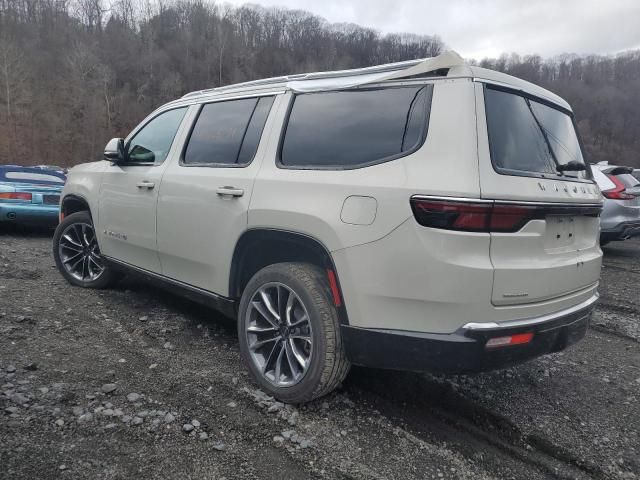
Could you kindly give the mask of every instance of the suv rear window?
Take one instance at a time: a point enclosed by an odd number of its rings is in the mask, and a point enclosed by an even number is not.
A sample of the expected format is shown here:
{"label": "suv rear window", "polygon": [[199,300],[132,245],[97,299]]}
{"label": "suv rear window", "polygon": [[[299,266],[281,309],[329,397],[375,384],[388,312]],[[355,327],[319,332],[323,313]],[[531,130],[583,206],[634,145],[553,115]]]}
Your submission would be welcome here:
{"label": "suv rear window", "polygon": [[[485,106],[492,162],[499,173],[514,174],[531,174],[535,176],[560,176],[558,166],[573,162],[585,165],[572,117],[561,110],[527,97],[486,86],[485,91]],[[586,170],[580,171],[565,171],[564,176],[583,179],[588,175]]]}
{"label": "suv rear window", "polygon": [[297,95],[291,110],[281,151],[280,163],[285,166],[305,168],[354,168],[387,161],[412,152],[422,144],[426,134],[432,86],[419,86],[315,93]]}

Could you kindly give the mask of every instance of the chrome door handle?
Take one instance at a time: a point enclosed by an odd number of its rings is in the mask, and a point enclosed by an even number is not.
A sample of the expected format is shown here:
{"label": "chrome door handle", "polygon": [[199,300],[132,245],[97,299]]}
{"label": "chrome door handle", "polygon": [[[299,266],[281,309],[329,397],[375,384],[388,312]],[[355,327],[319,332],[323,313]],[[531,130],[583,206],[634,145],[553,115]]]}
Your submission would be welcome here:
{"label": "chrome door handle", "polygon": [[152,189],[155,187],[155,183],[146,181],[143,181],[138,183],[135,185],[139,188],[143,188]]}
{"label": "chrome door handle", "polygon": [[244,195],[244,190],[242,189],[236,188],[229,186],[225,186],[223,187],[219,187],[217,190],[217,194],[220,196],[225,196],[240,197]]}

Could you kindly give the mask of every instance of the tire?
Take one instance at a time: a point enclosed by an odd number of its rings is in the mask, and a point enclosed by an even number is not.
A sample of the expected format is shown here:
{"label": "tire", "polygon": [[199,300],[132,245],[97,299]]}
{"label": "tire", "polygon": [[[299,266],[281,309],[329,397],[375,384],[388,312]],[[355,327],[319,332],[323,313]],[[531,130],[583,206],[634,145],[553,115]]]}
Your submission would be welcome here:
{"label": "tire", "polygon": [[[317,266],[303,263],[280,263],[265,267],[254,275],[245,288],[241,299],[238,316],[238,331],[241,355],[253,377],[263,390],[281,401],[289,403],[303,403],[325,395],[334,390],[344,379],[350,368],[342,342],[338,313],[333,303],[325,272]],[[268,309],[261,292],[267,295],[272,308]],[[278,341],[268,342],[271,337],[283,337]],[[281,321],[270,312],[279,313]],[[281,365],[278,376],[277,364],[279,360]]]}
{"label": "tire", "polygon": [[71,284],[80,287],[98,289],[106,288],[116,282],[120,276],[116,271],[104,264],[101,257],[90,214],[86,210],[68,215],[56,228],[53,239],[53,255],[58,269],[64,278]]}

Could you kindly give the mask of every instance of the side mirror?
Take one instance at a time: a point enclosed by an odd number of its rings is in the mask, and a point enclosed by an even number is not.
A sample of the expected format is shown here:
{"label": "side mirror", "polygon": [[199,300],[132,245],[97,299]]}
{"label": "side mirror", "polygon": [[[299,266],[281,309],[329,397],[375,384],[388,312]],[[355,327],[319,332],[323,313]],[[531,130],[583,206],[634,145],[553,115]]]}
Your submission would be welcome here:
{"label": "side mirror", "polygon": [[125,148],[124,139],[120,138],[114,138],[109,141],[105,147],[103,156],[105,160],[111,161],[115,164],[123,163],[126,162],[126,155]]}

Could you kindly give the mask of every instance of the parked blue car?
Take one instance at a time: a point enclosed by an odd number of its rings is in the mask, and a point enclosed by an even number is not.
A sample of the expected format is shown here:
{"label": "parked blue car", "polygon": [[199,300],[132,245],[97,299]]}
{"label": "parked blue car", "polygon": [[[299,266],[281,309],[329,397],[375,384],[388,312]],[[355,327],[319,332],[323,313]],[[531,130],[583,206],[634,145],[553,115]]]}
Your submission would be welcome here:
{"label": "parked blue car", "polygon": [[0,224],[13,223],[30,226],[55,226],[59,220],[59,210],[60,194],[67,178],[62,171],[37,167],[28,167],[9,165],[0,165]]}

